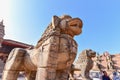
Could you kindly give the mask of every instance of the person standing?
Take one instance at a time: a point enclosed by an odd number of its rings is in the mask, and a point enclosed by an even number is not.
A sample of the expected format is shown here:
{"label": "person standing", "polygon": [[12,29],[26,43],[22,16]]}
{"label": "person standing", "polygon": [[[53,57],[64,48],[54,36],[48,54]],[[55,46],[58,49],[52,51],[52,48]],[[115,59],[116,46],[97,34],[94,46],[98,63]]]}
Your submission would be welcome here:
{"label": "person standing", "polygon": [[106,71],[103,71],[103,73],[102,80],[111,80]]}
{"label": "person standing", "polygon": [[113,80],[120,80],[120,78],[117,72],[113,72]]}

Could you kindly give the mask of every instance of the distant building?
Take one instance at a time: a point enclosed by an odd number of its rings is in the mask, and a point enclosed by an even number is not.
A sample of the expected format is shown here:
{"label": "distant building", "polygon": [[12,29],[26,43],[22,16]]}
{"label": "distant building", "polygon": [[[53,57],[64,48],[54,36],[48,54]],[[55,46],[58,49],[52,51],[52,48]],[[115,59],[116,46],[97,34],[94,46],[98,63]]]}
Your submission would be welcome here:
{"label": "distant building", "polygon": [[8,55],[13,48],[26,48],[24,49],[32,47],[32,45],[27,44],[20,42],[8,39],[3,39],[2,43],[2,47],[0,49],[0,58],[4,61],[6,61],[6,59]]}

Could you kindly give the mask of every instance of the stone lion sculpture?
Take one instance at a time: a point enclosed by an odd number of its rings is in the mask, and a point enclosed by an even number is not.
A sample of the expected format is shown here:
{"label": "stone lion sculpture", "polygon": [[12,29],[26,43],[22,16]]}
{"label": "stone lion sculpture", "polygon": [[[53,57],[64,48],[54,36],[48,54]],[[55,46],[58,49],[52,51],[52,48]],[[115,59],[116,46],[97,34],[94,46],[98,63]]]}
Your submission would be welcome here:
{"label": "stone lion sculpture", "polygon": [[4,68],[2,79],[3,80],[17,80],[18,75],[20,71],[24,71],[26,75],[25,75],[27,80],[67,80],[68,78],[68,74],[70,70],[71,65],[73,62],[76,56],[77,52],[77,44],[75,40],[73,39],[75,35],[79,35],[82,31],[82,21],[78,18],[72,18],[72,17],[68,15],[64,15],[60,17],[56,16],[53,16],[52,21],[45,31],[35,47],[32,49],[28,49],[16,48],[11,51],[8,58]]}
{"label": "stone lion sculpture", "polygon": [[92,68],[94,64],[93,65],[93,61],[92,58],[96,56],[96,52],[90,49],[85,49],[87,50],[83,50],[80,54],[77,60],[78,61],[74,61],[76,62],[72,65],[71,74],[73,80],[73,77],[74,71],[80,71],[81,73],[82,79],[85,80],[92,80],[89,76],[89,72]]}

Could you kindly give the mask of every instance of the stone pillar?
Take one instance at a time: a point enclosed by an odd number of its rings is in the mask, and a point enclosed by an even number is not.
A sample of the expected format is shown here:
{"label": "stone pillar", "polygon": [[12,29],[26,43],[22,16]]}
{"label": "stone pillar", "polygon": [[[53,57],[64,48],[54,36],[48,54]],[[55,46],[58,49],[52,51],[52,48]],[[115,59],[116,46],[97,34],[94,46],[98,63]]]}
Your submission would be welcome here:
{"label": "stone pillar", "polygon": [[4,29],[3,20],[0,22],[0,47],[1,47],[4,35],[5,35]]}

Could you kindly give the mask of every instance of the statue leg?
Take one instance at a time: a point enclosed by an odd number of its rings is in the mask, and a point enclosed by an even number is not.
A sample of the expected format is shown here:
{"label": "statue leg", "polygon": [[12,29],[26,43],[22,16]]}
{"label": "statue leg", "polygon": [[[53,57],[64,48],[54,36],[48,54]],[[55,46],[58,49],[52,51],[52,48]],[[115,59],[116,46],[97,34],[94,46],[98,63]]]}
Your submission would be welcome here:
{"label": "statue leg", "polygon": [[18,75],[20,70],[21,70],[21,66],[24,59],[23,60],[24,56],[24,54],[27,52],[23,49],[17,48],[15,49],[13,49],[9,55],[4,68],[3,73],[2,80],[17,80]]}
{"label": "statue leg", "polygon": [[69,80],[69,75],[67,71],[66,70],[62,71],[64,70],[59,70],[61,71],[57,71],[56,80]]}
{"label": "statue leg", "polygon": [[74,80],[74,70],[72,70],[69,74],[69,80]]}
{"label": "statue leg", "polygon": [[69,75],[65,70],[61,75],[61,79],[59,80],[68,80],[69,79]]}
{"label": "statue leg", "polygon": [[85,70],[81,71],[82,79],[85,80],[92,80],[89,76],[89,71],[83,71]]}
{"label": "statue leg", "polygon": [[90,77],[89,71],[86,71],[86,76],[87,80],[92,80]]}
{"label": "statue leg", "polygon": [[36,71],[31,71],[29,72],[25,72],[25,76],[27,80],[35,80],[36,76]]}
{"label": "statue leg", "polygon": [[81,75],[83,80],[86,80],[85,73],[85,71],[83,70],[81,70]]}
{"label": "statue leg", "polygon": [[36,79],[34,80],[57,80],[55,79],[56,75],[56,70],[52,68],[38,68],[37,70]]}

